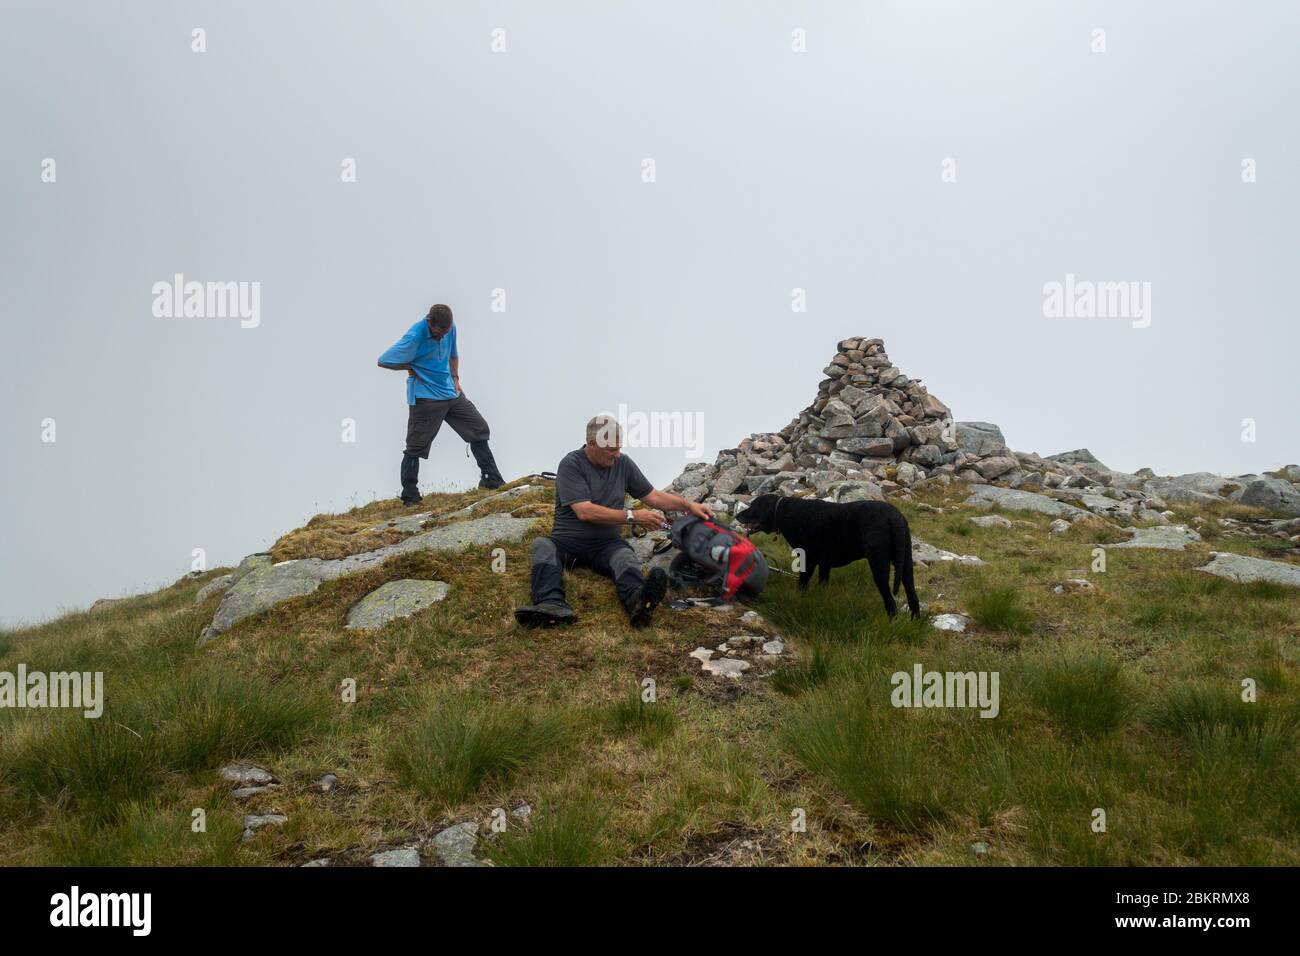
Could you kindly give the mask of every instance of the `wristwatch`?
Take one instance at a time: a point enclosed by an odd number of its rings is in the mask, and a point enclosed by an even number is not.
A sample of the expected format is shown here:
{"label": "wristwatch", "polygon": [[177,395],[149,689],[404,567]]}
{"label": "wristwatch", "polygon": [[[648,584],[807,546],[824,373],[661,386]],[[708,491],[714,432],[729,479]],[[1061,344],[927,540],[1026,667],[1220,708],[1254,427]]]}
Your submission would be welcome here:
{"label": "wristwatch", "polygon": [[626,513],[627,517],[626,519],[628,524],[635,524],[634,514],[633,510],[629,509]]}

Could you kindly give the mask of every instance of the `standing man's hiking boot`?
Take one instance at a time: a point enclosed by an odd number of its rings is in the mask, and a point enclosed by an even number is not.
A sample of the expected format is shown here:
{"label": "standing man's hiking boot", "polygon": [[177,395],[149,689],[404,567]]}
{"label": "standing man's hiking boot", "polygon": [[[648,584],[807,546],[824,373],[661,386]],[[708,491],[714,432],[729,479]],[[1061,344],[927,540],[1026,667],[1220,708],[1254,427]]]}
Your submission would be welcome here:
{"label": "standing man's hiking boot", "polygon": [[515,610],[515,617],[518,623],[524,627],[535,628],[573,623],[576,619],[576,612],[566,603],[549,601],[534,605],[524,606]]}
{"label": "standing man's hiking boot", "polygon": [[488,443],[487,439],[470,442],[470,447],[481,473],[481,477],[477,487],[491,489],[500,488],[505,482],[498,469]]}
{"label": "standing man's hiking boot", "polygon": [[408,454],[403,457],[401,468],[401,481],[402,489],[400,497],[403,504],[410,506],[421,502],[422,497],[418,491],[419,456]]}
{"label": "standing man's hiking boot", "polygon": [[649,624],[654,611],[666,594],[668,586],[668,576],[662,568],[656,567],[651,570],[645,582],[639,590],[626,604],[631,624],[636,627],[643,627]]}

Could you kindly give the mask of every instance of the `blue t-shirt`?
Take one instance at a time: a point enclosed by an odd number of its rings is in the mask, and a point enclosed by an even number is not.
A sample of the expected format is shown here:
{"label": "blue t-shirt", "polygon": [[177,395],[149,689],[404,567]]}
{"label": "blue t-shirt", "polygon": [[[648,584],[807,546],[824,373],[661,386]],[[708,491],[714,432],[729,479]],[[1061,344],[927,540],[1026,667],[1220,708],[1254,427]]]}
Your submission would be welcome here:
{"label": "blue t-shirt", "polygon": [[449,361],[458,357],[456,340],[457,330],[454,324],[440,340],[433,339],[427,320],[422,317],[402,338],[379,357],[379,364],[387,366],[410,366],[417,374],[407,378],[407,405],[414,405],[418,398],[444,400],[455,398],[458,394],[450,372]]}

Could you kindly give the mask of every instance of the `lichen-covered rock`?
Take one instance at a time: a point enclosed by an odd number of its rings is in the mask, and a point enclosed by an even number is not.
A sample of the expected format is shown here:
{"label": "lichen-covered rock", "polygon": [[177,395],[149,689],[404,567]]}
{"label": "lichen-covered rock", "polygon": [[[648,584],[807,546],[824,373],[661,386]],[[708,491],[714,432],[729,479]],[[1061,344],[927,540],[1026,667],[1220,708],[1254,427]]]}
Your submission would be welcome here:
{"label": "lichen-covered rock", "polygon": [[395,555],[419,551],[454,552],[495,542],[520,540],[534,523],[533,518],[515,518],[505,514],[495,513],[425,531],[388,546],[339,559],[327,560],[313,558],[292,560],[257,567],[240,577],[226,593],[209,624],[199,636],[198,644],[203,644],[245,618],[293,598],[312,594],[322,582],[376,567]]}
{"label": "lichen-covered rock", "polygon": [[1086,464],[1106,468],[1088,449],[1084,448],[1047,456],[1048,461],[1078,466]]}
{"label": "lichen-covered rock", "polygon": [[454,867],[478,867],[486,865],[474,856],[474,850],[477,842],[478,822],[469,821],[453,825],[443,830],[434,836],[431,842],[443,866]]}
{"label": "lichen-covered rock", "polygon": [[249,573],[259,568],[271,566],[274,562],[273,556],[265,551],[249,555],[243,558],[233,573],[232,584],[236,582]]}
{"label": "lichen-covered rock", "polygon": [[447,582],[409,579],[388,582],[365,596],[349,610],[346,625],[347,629],[377,630],[393,619],[408,617],[433,604],[444,600],[450,591],[450,586]]}
{"label": "lichen-covered rock", "polygon": [[1158,495],[1169,503],[1198,505],[1219,503],[1235,493],[1239,494],[1245,489],[1239,481],[1206,472],[1186,474],[1169,478],[1155,478],[1147,480],[1144,485],[1145,492],[1150,495]]}
{"label": "lichen-covered rock", "polygon": [[983,560],[976,556],[970,555],[962,555],[940,549],[913,537],[912,542],[912,555],[914,563],[922,565],[939,562],[943,563],[950,562],[968,566],[979,566],[984,564]]}
{"label": "lichen-covered rock", "polygon": [[1211,560],[1207,565],[1194,569],[1241,583],[1250,583],[1258,581],[1267,581],[1296,587],[1300,587],[1300,565],[1274,561],[1226,552],[1211,552]]}
{"label": "lichen-covered rock", "polygon": [[243,830],[242,841],[246,842],[254,838],[257,830],[267,826],[280,826],[287,822],[288,817],[282,814],[272,813],[263,815],[247,814],[243,817],[244,832]]}
{"label": "lichen-covered rock", "polygon": [[207,583],[196,595],[195,604],[202,604],[212,596],[229,588],[234,583],[235,577],[233,572],[218,577]]}
{"label": "lichen-covered rock", "polygon": [[993,457],[1009,455],[1010,453],[1001,429],[996,425],[985,422],[957,422],[955,426],[957,442],[959,448],[976,457]]}
{"label": "lichen-covered rock", "polygon": [[1052,516],[1072,519],[1085,516],[1089,513],[1083,509],[1034,492],[1006,488],[990,485],[981,485],[973,489],[965,503],[978,507],[989,508],[996,506],[1012,510],[1036,512]]}
{"label": "lichen-covered rock", "polygon": [[1280,478],[1266,477],[1250,482],[1245,486],[1239,499],[1240,504],[1263,508],[1273,512],[1295,517],[1300,515],[1300,492],[1292,482]]}
{"label": "lichen-covered rock", "polygon": [[1145,548],[1165,550],[1184,550],[1189,543],[1199,542],[1201,538],[1197,532],[1184,525],[1168,525],[1162,526],[1136,528],[1128,541],[1110,545],[1109,548]]}
{"label": "lichen-covered rock", "polygon": [[418,849],[414,847],[402,847],[376,853],[370,857],[371,865],[377,867],[421,867],[421,861]]}

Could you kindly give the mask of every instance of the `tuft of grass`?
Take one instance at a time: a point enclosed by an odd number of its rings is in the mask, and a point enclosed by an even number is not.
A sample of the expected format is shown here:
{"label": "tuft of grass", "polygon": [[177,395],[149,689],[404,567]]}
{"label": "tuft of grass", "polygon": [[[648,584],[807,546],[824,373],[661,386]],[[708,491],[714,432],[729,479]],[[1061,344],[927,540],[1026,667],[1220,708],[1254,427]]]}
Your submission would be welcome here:
{"label": "tuft of grass", "polygon": [[139,802],[131,801],[120,805],[111,824],[100,826],[75,817],[63,820],[42,836],[40,863],[47,866],[92,867],[111,866],[238,866],[241,828],[237,816],[225,813],[211,813],[207,820],[207,830],[199,834],[192,832],[190,815],[154,801]]}
{"label": "tuft of grass", "polygon": [[1171,599],[1158,594],[1154,596],[1138,594],[1133,596],[1132,602],[1138,609],[1132,618],[1132,623],[1137,627],[1147,630],[1151,630],[1165,626],[1178,629],[1189,629],[1204,625],[1207,619],[1205,614],[1190,605],[1183,599]]}
{"label": "tuft of grass", "polygon": [[[786,575],[776,575],[771,578],[760,601],[761,614],[783,633],[813,640],[820,638],[838,643],[899,641],[910,644],[920,643],[928,634],[927,622],[911,620],[904,603],[894,620],[887,616],[866,562],[862,561],[832,571],[831,581],[823,586],[815,576],[805,591],[799,591],[793,578]],[[787,566],[779,558],[769,555],[769,563],[776,567]],[[774,546],[766,545],[767,550],[778,553]]]}
{"label": "tuft of grass", "polygon": [[193,771],[212,767],[226,760],[290,746],[323,717],[324,709],[318,701],[279,687],[225,672],[196,672],[154,689],[149,704],[139,718],[140,723],[164,727],[162,760],[169,770]]}
{"label": "tuft of grass", "polygon": [[626,695],[609,705],[606,712],[606,722],[616,734],[637,733],[645,746],[656,746],[673,733],[677,723],[676,715],[664,704],[657,701],[650,704],[643,699],[641,688],[633,683]]}
{"label": "tuft of grass", "polygon": [[995,631],[1004,631],[1019,634],[1028,634],[1033,628],[1033,615],[1022,603],[1021,596],[1015,588],[1006,586],[977,586],[973,594],[966,598],[967,610],[974,621],[984,628]]}
{"label": "tuft of grass", "polygon": [[[1272,601],[1281,601],[1295,596],[1295,589],[1274,581],[1258,580],[1239,586],[1247,598],[1251,600]],[[1214,577],[1213,580],[1226,582],[1225,579]]]}
{"label": "tuft of grass", "polygon": [[119,806],[146,799],[161,786],[164,774],[205,769],[228,759],[292,746],[313,727],[323,711],[308,699],[256,679],[219,672],[196,671],[180,675],[165,673],[122,686],[106,703],[102,716],[90,720],[77,712],[33,718],[18,742],[0,757],[0,778],[17,790],[61,807],[73,805],[94,821],[115,820]]}
{"label": "tuft of grass", "polygon": [[820,692],[794,714],[784,732],[785,747],[811,771],[827,779],[844,796],[872,816],[906,831],[918,831],[947,817],[941,777],[926,758],[926,748],[905,731],[907,720],[896,720],[888,727],[883,715],[868,703],[860,688],[834,685]]}
{"label": "tuft of grass", "polygon": [[469,799],[487,784],[509,782],[524,766],[567,741],[571,730],[566,715],[460,694],[438,699],[424,709],[407,732],[398,736],[388,751],[388,762],[403,786],[411,787],[423,796],[450,805]]}
{"label": "tuft of grass", "polygon": [[1106,654],[1091,649],[1059,656],[1044,662],[1034,662],[1026,665],[1026,685],[1031,699],[1051,716],[1057,725],[1074,737],[1096,736],[1109,733],[1120,727],[1133,708],[1133,689],[1119,662]]}
{"label": "tuft of grass", "polygon": [[162,764],[160,742],[155,734],[142,735],[106,716],[93,720],[65,713],[27,736],[5,756],[0,772],[6,784],[18,792],[66,810],[74,809],[97,824],[111,819],[117,806],[146,798],[154,786]]}
{"label": "tuft of grass", "polygon": [[1201,759],[1211,762],[1234,757],[1240,757],[1262,764],[1270,764],[1296,745],[1297,719],[1293,709],[1285,710],[1270,705],[1267,701],[1245,702],[1232,689],[1205,682],[1180,684],[1165,692],[1152,708],[1149,722],[1152,726],[1181,737]]}
{"label": "tuft of grass", "polygon": [[811,658],[778,669],[771,677],[771,686],[780,693],[786,696],[797,696],[824,684],[830,678],[830,655],[821,646],[814,646]]}
{"label": "tuft of grass", "polygon": [[957,516],[946,521],[943,526],[945,531],[952,535],[960,537],[970,537],[973,533],[974,526],[970,523],[968,518],[963,516]]}
{"label": "tuft of grass", "polygon": [[599,811],[593,801],[584,800],[553,811],[534,811],[527,824],[503,834],[487,851],[492,860],[502,866],[525,867],[589,867],[601,865],[608,860],[609,848],[602,835],[608,818],[608,811]]}
{"label": "tuft of grass", "polygon": [[1224,579],[1213,575],[1188,572],[1169,572],[1160,578],[1157,586],[1160,592],[1172,599],[1178,599],[1189,602],[1221,595],[1231,584]]}

